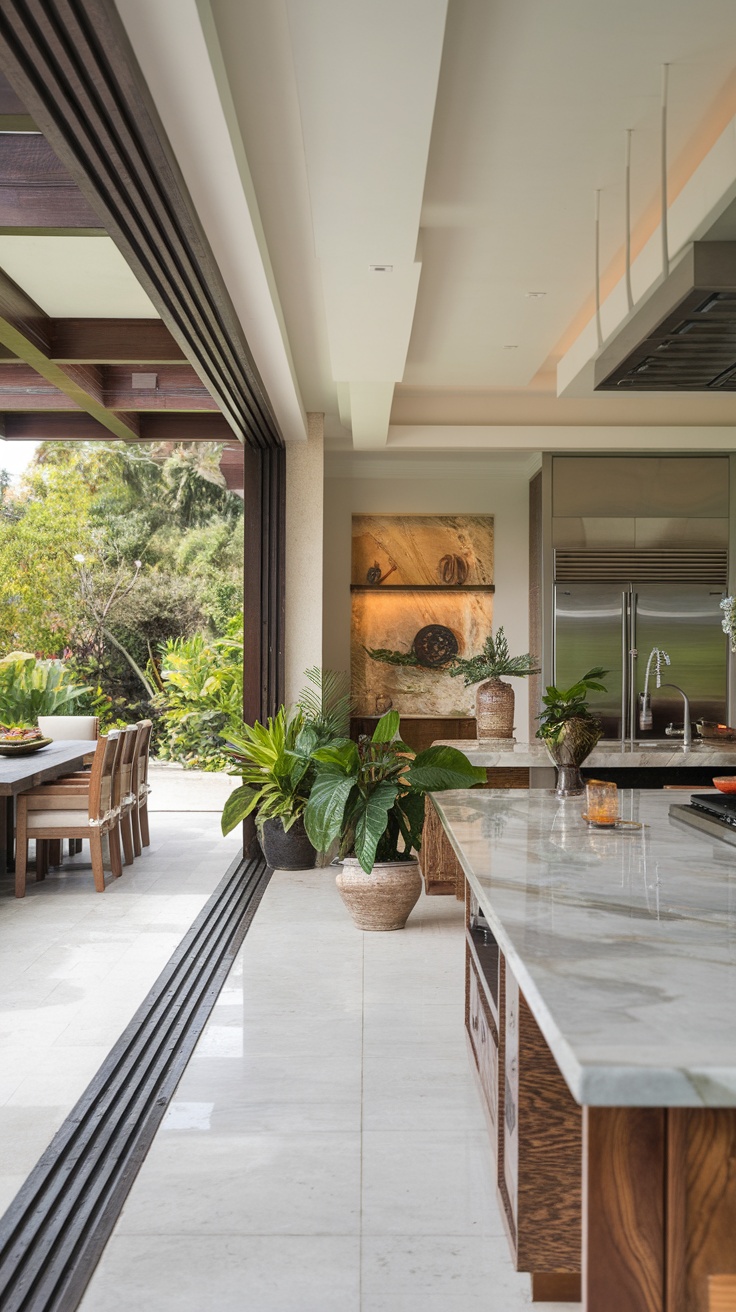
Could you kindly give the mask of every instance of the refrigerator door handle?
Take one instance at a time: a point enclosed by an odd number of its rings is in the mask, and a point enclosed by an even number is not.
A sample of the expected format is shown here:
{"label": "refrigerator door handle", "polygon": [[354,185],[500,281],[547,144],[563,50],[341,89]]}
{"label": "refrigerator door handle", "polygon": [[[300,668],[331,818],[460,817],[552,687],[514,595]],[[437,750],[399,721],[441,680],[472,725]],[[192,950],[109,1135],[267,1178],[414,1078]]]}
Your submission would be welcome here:
{"label": "refrigerator door handle", "polygon": [[622,595],[621,644],[622,642],[621,659],[621,745],[623,750],[626,740],[628,717],[627,679],[626,675],[629,667],[629,643],[630,595],[629,591],[623,591]]}
{"label": "refrigerator door handle", "polygon": [[636,738],[637,686],[637,672],[636,661],[638,656],[636,626],[638,594],[631,592],[630,597],[630,616],[629,633],[630,641],[628,671],[629,723],[629,736],[633,748]]}

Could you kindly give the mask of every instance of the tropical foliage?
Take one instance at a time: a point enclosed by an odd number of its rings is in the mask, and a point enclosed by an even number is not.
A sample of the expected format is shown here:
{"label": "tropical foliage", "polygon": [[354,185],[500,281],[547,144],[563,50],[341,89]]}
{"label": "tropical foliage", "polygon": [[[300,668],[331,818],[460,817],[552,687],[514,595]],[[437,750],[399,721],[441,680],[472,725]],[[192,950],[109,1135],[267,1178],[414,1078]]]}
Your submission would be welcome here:
{"label": "tropical foliage", "polygon": [[242,616],[232,622],[230,635],[224,638],[208,640],[201,632],[187,638],[171,639],[164,644],[159,673],[160,691],[154,698],[154,705],[160,714],[157,754],[160,759],[182,762],[191,768],[226,769],[230,761],[222,740],[225,731],[239,726],[242,719],[243,658]]}
{"label": "tropical foliage", "polygon": [[483,680],[505,676],[525,677],[540,672],[530,654],[511,656],[508,643],[504,633],[503,627],[499,627],[495,639],[492,630],[489,634],[480,653],[468,658],[455,657],[449,670],[451,677],[463,675],[465,687]]}
{"label": "tropical foliage", "polygon": [[343,740],[348,731],[351,704],[344,674],[315,667],[305,672],[308,684],[301,692],[296,706],[288,710],[284,706],[265,724],[244,725],[237,731],[232,724],[227,736],[228,754],[242,783],[229,797],[222,815],[222,830],[225,835],[255,810],[259,827],[268,819],[280,817],[284,831],[288,831],[296,820],[303,815],[314,781],[317,769],[315,758],[318,749]]}
{"label": "tropical foliage", "polygon": [[568,689],[562,690],[553,685],[547,687],[546,692],[542,699],[544,708],[539,717],[540,724],[536,736],[541,739],[554,740],[558,738],[565,725],[572,719],[594,720],[595,717],[587,702],[587,694],[592,691],[606,691],[605,686],[599,681],[610,672],[601,667],[594,667]]}
{"label": "tropical foliage", "polygon": [[465,755],[450,747],[435,746],[417,754],[399,738],[400,718],[398,712],[390,711],[379,720],[372,737],[362,736],[357,743],[345,738],[316,749],[311,753],[318,766],[304,811],[305,827],[311,842],[318,850],[325,851],[338,839],[340,857],[354,854],[367,873],[376,862],[404,860],[421,847],[425,793],[455,788],[466,788],[485,781],[485,769],[472,766]]}
{"label": "tropical foliage", "polygon": [[60,660],[38,660],[31,652],[13,652],[0,660],[0,723],[5,727],[35,726],[39,715],[76,714],[79,701],[93,690],[77,683],[66,664]]}
{"label": "tropical foliage", "polygon": [[[77,709],[100,714],[105,726],[154,714],[159,754],[211,769],[223,765],[219,735],[238,699],[242,673],[242,645],[218,645],[220,639],[232,638],[232,625],[242,611],[242,501],[227,491],[219,466],[219,444],[163,444],[136,447],[119,444],[77,442],[41,444],[30,469],[16,488],[0,470],[0,652],[28,651],[46,658],[61,658],[80,684],[90,688]],[[201,717],[194,715],[186,683],[206,690]]]}

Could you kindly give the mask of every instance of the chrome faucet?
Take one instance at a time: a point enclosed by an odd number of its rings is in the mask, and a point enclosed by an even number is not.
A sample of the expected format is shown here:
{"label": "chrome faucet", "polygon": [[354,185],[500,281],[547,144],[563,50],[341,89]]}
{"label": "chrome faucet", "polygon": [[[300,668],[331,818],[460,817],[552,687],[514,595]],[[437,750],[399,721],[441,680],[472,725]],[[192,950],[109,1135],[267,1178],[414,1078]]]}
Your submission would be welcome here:
{"label": "chrome faucet", "polygon": [[[683,733],[683,749],[688,749],[692,746],[691,716],[689,699],[682,688],[672,683],[667,683],[659,686],[673,688],[681,694],[684,703],[683,712],[684,716]],[[665,732],[668,736],[679,736],[677,731],[668,726]]]}
{"label": "chrome faucet", "polygon": [[656,688],[661,688],[661,670],[662,662],[667,666],[671,664],[669,655],[663,650],[655,647],[651,651],[647,663],[645,675],[644,690],[638,697],[639,707],[638,718],[640,730],[651,729],[653,725],[653,718],[651,708],[651,698],[649,692],[649,681],[652,661],[656,659],[655,673],[656,677]]}

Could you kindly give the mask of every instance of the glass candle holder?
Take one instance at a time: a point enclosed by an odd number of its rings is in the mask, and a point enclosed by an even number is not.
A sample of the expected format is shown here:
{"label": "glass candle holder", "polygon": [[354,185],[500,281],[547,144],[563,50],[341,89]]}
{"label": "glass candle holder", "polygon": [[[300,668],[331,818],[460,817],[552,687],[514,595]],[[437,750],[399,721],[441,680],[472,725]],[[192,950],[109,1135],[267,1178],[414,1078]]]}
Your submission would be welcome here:
{"label": "glass candle holder", "polygon": [[589,780],[586,786],[586,817],[590,822],[600,825],[615,825],[619,818],[619,811],[618,790],[616,784],[601,781]]}

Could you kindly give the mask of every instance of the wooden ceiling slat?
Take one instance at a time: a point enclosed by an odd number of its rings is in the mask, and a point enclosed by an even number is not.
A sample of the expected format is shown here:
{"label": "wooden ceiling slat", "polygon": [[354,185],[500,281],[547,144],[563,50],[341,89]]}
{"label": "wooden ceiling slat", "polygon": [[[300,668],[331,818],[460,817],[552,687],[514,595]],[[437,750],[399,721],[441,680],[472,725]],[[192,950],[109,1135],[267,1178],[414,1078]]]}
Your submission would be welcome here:
{"label": "wooden ceiling slat", "polygon": [[51,356],[57,363],[80,362],[140,365],[144,361],[147,365],[186,362],[187,357],[164,323],[156,319],[129,319],[125,320],[77,318],[57,319],[51,321]]}
{"label": "wooden ceiling slat", "polygon": [[42,135],[10,131],[0,122],[0,179],[0,229],[35,233],[39,231],[72,233],[76,230],[85,233],[103,232],[99,218]]}
{"label": "wooden ceiling slat", "polygon": [[[7,440],[62,441],[97,441],[110,440],[111,434],[108,428],[83,411],[24,412],[2,413],[2,397],[0,393],[0,435]],[[127,425],[135,425],[137,430],[136,440],[143,442],[225,442],[234,440],[231,428],[219,410],[209,413],[159,413],[125,414],[123,418]]]}
{"label": "wooden ceiling slat", "polygon": [[50,7],[46,0],[6,0],[0,8],[0,67],[101,219],[172,332],[217,400],[239,437],[256,447],[282,446],[283,439],[220,272],[205,237],[117,11],[107,0],[58,0]]}

